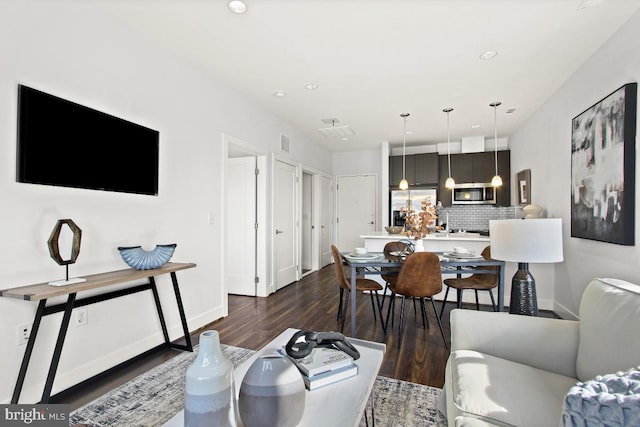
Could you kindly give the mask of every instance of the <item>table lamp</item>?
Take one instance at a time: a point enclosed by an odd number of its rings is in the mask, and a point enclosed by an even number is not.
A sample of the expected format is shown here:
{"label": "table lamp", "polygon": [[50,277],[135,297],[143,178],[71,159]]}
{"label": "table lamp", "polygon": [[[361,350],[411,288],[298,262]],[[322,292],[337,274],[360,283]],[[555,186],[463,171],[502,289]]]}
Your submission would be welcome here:
{"label": "table lamp", "polygon": [[490,233],[491,258],[518,263],[518,270],[513,277],[509,313],[534,316],[538,316],[537,299],[534,279],[529,270],[529,263],[553,263],[563,261],[562,228],[562,219],[557,217],[552,219],[525,219],[493,220],[489,221]]}

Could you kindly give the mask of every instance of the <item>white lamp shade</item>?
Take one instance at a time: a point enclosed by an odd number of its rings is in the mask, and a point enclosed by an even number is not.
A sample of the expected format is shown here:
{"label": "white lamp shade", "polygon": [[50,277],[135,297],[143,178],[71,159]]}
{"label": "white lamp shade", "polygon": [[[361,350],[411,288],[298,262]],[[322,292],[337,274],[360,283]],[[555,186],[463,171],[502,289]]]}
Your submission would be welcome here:
{"label": "white lamp shade", "polygon": [[454,189],[455,187],[455,181],[452,177],[448,177],[445,183],[445,187],[448,189]]}
{"label": "white lamp shade", "polygon": [[529,219],[493,220],[489,221],[490,233],[491,257],[500,260],[522,263],[551,263],[563,261],[562,226],[562,218],[545,219]]}

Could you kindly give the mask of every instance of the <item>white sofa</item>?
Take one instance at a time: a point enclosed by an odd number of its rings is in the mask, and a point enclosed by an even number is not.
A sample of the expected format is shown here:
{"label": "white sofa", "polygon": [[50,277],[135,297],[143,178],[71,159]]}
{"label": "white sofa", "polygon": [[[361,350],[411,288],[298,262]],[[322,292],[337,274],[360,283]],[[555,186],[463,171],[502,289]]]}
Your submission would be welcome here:
{"label": "white sofa", "polygon": [[594,279],[588,285],[582,297],[579,310],[579,321],[575,321],[456,309],[451,312],[451,353],[447,363],[443,396],[447,400],[439,402],[442,411],[446,405],[446,416],[449,426],[560,426],[565,395],[577,383],[591,380],[597,376],[628,370],[640,366],[640,340],[638,336],[640,325],[640,286],[617,279]]}

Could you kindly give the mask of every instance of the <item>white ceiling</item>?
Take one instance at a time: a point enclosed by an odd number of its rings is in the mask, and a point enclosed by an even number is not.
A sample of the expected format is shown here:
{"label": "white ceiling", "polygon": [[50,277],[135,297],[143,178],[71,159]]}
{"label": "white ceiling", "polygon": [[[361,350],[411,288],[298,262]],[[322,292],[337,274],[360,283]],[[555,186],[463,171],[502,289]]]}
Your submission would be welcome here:
{"label": "white ceiling", "polygon": [[[95,2],[151,38],[192,60],[298,129],[310,138],[334,151],[348,151],[379,148],[382,140],[401,145],[403,127],[400,113],[409,112],[407,145],[423,145],[447,141],[445,107],[451,107],[451,140],[480,135],[492,139],[494,132],[494,112],[489,103],[501,100],[497,118],[499,138],[508,137],[566,81],[640,6],[639,0],[246,0],[248,12],[240,16],[228,11],[226,0],[162,0],[108,1]],[[323,136],[317,129],[327,127],[322,119],[337,118],[336,126],[348,126],[356,133],[347,141]],[[492,60],[480,60],[480,54],[492,49],[499,54]],[[286,97],[277,98],[272,94],[278,90],[286,91]],[[317,90],[304,89],[307,83],[317,84]],[[615,88],[603,88],[603,97]]]}

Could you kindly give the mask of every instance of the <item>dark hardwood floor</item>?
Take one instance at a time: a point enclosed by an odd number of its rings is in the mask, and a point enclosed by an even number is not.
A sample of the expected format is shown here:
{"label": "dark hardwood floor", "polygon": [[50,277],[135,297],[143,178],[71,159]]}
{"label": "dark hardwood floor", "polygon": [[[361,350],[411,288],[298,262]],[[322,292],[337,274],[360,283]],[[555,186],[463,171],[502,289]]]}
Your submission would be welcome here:
{"label": "dark hardwood floor", "polygon": [[[293,283],[266,298],[229,295],[229,315],[191,333],[194,344],[198,342],[199,335],[203,330],[212,329],[219,331],[222,343],[256,350],[261,348],[288,327],[316,331],[339,331],[341,323],[337,320],[338,292],[333,266],[328,266]],[[405,323],[402,341],[398,349],[398,325],[400,298],[397,298],[393,329],[390,323],[386,338],[379,318],[374,319],[369,294],[358,294],[357,299],[357,323],[356,338],[387,343],[387,350],[379,373],[384,376],[441,388],[444,382],[444,367],[450,351],[445,347],[431,303],[426,301],[429,328],[423,328],[419,305],[415,314],[412,301],[406,300]],[[72,410],[79,407],[147,370],[178,354],[178,350],[164,350],[148,356],[125,368],[111,371],[102,377],[57,395],[52,402],[70,404]],[[442,321],[448,346],[450,337],[449,322],[449,312],[455,305],[453,296],[449,295],[450,302],[446,304]],[[347,336],[351,328],[348,318],[344,330]],[[390,300],[387,296],[384,302],[384,316]],[[491,306],[481,306],[481,310],[491,310]],[[436,301],[436,308],[440,311],[441,301]],[[555,316],[550,311],[540,315]],[[464,306],[469,309],[475,309],[475,305]]]}

